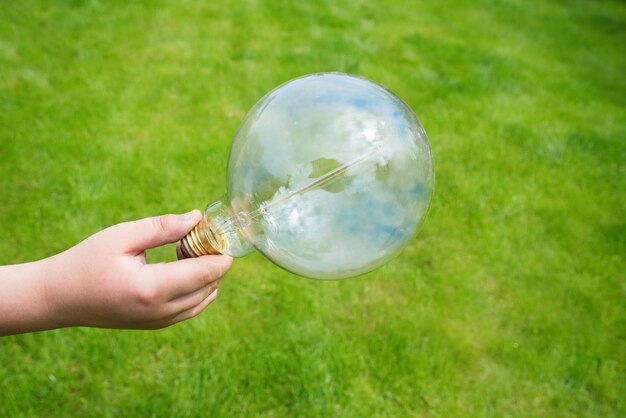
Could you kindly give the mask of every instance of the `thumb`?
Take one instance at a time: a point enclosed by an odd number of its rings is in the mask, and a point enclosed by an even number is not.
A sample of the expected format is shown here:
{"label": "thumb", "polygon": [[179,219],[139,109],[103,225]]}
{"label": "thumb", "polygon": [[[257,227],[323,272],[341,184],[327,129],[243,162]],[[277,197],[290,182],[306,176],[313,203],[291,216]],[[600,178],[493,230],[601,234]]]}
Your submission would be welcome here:
{"label": "thumb", "polygon": [[140,252],[152,248],[177,241],[186,235],[196,224],[200,222],[202,215],[200,211],[196,209],[190,212],[178,215],[172,214],[146,218],[132,222],[128,222],[116,225],[113,229],[117,235],[116,240],[123,243],[125,249],[131,252]]}

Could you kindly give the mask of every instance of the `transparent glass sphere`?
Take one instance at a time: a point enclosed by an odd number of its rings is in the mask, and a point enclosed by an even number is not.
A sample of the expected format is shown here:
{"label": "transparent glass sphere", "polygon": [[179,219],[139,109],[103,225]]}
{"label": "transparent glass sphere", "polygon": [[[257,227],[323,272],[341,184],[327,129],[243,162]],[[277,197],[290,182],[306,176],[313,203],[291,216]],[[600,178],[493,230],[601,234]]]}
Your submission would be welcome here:
{"label": "transparent glass sphere", "polygon": [[248,113],[234,138],[228,164],[228,190],[225,198],[215,202],[207,208],[208,233],[218,251],[236,256],[244,255],[254,248],[278,265],[294,273],[312,278],[329,279],[349,277],[367,272],[385,263],[399,252],[412,238],[426,214],[432,194],[434,176],[430,146],[424,129],[405,103],[384,87],[363,78],[337,73],[321,73],[294,79],[267,93]]}

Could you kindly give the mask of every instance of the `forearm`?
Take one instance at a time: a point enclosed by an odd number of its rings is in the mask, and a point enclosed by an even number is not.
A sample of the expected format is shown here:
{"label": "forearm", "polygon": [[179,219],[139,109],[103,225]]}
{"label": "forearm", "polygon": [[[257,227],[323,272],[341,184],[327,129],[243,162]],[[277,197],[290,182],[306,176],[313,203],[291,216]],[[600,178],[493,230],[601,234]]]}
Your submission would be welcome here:
{"label": "forearm", "polygon": [[49,273],[50,258],[39,261],[16,265],[0,266],[0,336],[49,329],[59,327],[53,313],[46,296],[46,280]]}

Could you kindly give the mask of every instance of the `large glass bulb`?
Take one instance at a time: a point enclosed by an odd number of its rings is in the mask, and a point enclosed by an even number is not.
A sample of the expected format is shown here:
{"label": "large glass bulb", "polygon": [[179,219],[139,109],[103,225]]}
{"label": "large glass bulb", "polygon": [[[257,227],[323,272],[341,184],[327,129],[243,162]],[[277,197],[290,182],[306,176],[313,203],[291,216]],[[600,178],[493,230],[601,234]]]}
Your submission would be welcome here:
{"label": "large glass bulb", "polygon": [[383,87],[363,78],[337,73],[323,73],[305,76],[285,83],[264,96],[248,113],[235,136],[229,157],[227,195],[208,206],[203,220],[182,242],[182,253],[190,257],[214,253],[228,254],[237,257],[245,255],[256,249],[276,264],[296,274],[319,279],[343,278],[362,274],[383,264],[398,253],[412,238],[427,212],[433,188],[433,169],[430,146],[425,131],[411,110],[395,95]]}

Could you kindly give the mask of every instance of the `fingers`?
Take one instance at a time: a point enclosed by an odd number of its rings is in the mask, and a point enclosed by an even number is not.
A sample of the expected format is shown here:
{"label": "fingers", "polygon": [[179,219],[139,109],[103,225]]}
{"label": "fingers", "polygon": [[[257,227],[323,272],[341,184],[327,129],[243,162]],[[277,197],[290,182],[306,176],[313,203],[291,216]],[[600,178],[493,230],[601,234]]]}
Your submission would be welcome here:
{"label": "fingers", "polygon": [[171,214],[147,218],[131,222],[122,223],[110,228],[109,233],[115,234],[115,241],[124,244],[124,249],[132,253],[138,253],[147,249],[152,248],[177,241],[186,235],[201,219],[202,215],[198,209],[181,215],[175,215]]}
{"label": "fingers", "polygon": [[197,305],[178,314],[173,318],[171,322],[174,323],[178,322],[194,317],[204,310],[209,304],[215,300],[218,294],[218,289],[215,289],[212,293],[201,302]]}
{"label": "fingers", "polygon": [[144,265],[143,267],[151,277],[163,298],[167,300],[172,300],[189,294],[204,287],[218,279],[227,272],[232,264],[232,258],[228,256],[218,255],[212,255],[166,263]]}
{"label": "fingers", "polygon": [[216,280],[211,283],[193,292],[175,299],[168,303],[168,308],[172,314],[177,314],[181,312],[195,307],[203,301],[219,287],[219,280]]}
{"label": "fingers", "polygon": [[[217,282],[214,284],[208,285],[193,294],[176,301],[167,309],[167,313],[163,312],[158,319],[154,319],[147,322],[143,322],[136,326],[137,329],[159,329],[170,326],[178,322],[194,317],[206,308],[209,304],[215,300],[218,294]],[[185,299],[183,304],[183,299]]]}

